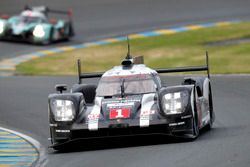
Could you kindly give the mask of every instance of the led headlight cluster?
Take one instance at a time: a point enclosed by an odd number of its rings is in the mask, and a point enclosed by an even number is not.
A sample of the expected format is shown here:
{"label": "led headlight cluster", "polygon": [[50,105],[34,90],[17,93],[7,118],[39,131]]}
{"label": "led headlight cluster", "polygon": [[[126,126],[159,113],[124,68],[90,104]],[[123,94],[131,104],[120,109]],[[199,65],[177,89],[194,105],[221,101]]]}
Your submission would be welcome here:
{"label": "led headlight cluster", "polygon": [[52,103],[52,111],[54,115],[55,120],[58,121],[72,121],[74,119],[75,115],[75,108],[73,102],[69,100],[54,100]]}
{"label": "led headlight cluster", "polygon": [[1,35],[4,31],[4,29],[5,25],[4,22],[0,21],[0,33]]}
{"label": "led headlight cluster", "polygon": [[187,92],[183,91],[184,92],[180,92],[168,93],[163,96],[162,102],[162,106],[165,114],[169,115],[172,114],[179,114],[183,112],[187,104],[187,96],[186,98]]}
{"label": "led headlight cluster", "polygon": [[39,25],[35,26],[33,33],[34,36],[39,38],[43,38],[45,36],[45,32],[43,26],[42,25]]}

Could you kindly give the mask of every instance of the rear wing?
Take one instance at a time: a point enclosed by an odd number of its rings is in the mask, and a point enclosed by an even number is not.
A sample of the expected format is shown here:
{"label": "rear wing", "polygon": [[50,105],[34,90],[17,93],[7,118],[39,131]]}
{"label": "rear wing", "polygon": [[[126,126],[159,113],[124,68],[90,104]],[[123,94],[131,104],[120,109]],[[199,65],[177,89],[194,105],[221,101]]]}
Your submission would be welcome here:
{"label": "rear wing", "polygon": [[6,20],[10,18],[10,16],[6,14],[2,14],[0,17],[0,19]]}
{"label": "rear wing", "polygon": [[[206,50],[206,65],[204,66],[198,66],[182,67],[172,68],[168,68],[154,69],[159,73],[171,73],[184,72],[188,72],[207,71],[207,75],[209,79],[210,78],[209,63],[208,53]],[[79,59],[78,59],[77,63],[78,67],[78,74],[79,84],[83,83],[82,82],[82,79],[87,78],[97,78],[101,77],[104,73],[105,72],[88,73],[82,73],[81,70],[81,63]],[[143,60],[138,61],[141,62],[143,62]],[[140,58],[141,60],[141,57]]]}
{"label": "rear wing", "polygon": [[185,67],[169,68],[163,69],[165,68],[161,69],[157,69],[155,70],[159,73],[169,73],[182,72],[203,71],[207,71],[208,78],[210,78],[209,63],[208,52],[206,52],[206,65],[204,66],[195,66]]}
{"label": "rear wing", "polygon": [[51,13],[60,14],[64,15],[68,15],[69,17],[70,18],[71,18],[73,14],[72,9],[70,9],[67,11],[58,10],[48,9],[48,12]]}

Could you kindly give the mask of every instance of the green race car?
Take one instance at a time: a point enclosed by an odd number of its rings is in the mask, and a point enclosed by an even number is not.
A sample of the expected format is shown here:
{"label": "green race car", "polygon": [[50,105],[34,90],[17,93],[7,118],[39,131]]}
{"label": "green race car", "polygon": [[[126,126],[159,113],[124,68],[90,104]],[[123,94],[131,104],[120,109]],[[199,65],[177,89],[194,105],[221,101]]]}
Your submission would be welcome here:
{"label": "green race car", "polygon": [[[66,11],[51,10],[48,8],[43,6],[39,7],[27,7],[22,11],[20,15],[16,16],[9,17],[8,15],[2,15],[0,18],[0,40],[10,40],[25,41],[36,44],[43,44],[45,45],[55,41],[63,40],[67,40],[74,35],[74,33],[71,16],[73,15],[71,11],[66,12]],[[68,15],[68,20],[58,19],[53,19],[48,17],[48,13]]]}

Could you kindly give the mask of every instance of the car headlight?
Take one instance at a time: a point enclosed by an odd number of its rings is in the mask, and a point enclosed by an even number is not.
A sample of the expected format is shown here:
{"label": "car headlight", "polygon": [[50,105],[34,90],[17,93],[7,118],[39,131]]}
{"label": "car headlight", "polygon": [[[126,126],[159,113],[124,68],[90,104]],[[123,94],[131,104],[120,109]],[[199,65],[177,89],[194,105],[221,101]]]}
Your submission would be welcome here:
{"label": "car headlight", "polygon": [[58,121],[72,121],[74,119],[75,115],[75,108],[73,102],[69,100],[54,100],[52,103],[52,111],[54,115],[55,120]]}
{"label": "car headlight", "polygon": [[41,25],[36,25],[34,29],[33,34],[35,37],[41,38],[45,36],[45,32],[43,26]]}
{"label": "car headlight", "polygon": [[5,26],[4,22],[0,21],[0,33],[1,35],[4,31],[4,26]]}
{"label": "car headlight", "polygon": [[179,92],[169,93],[165,94],[162,98],[162,106],[164,113],[168,115],[175,114],[179,114],[184,112],[188,102],[188,96],[187,98],[188,93],[185,91],[181,92]]}

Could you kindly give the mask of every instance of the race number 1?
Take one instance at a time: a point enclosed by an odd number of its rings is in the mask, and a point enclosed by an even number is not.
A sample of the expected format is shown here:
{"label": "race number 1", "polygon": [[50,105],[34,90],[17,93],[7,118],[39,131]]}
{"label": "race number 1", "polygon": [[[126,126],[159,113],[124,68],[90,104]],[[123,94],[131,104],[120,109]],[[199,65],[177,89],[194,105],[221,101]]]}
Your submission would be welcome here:
{"label": "race number 1", "polygon": [[125,118],[129,118],[130,116],[130,109],[128,108],[118,108],[114,109],[111,109],[110,112],[110,119],[114,119]]}

